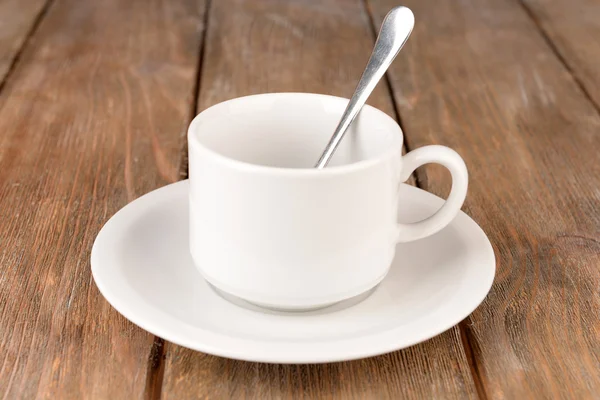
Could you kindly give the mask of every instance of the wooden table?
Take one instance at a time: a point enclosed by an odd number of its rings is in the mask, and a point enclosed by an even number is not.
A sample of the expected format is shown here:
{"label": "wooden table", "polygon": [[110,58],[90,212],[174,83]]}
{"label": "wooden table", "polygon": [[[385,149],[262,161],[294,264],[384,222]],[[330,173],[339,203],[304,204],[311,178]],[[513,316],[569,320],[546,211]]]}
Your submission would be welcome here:
{"label": "wooden table", "polygon": [[[96,234],[109,217],[128,202],[156,188],[186,177],[185,129],[196,112],[225,99],[261,92],[308,91],[349,97],[370,53],[376,30],[388,10],[399,3],[391,0],[138,0],[0,0],[0,399],[160,398],[380,398],[583,399],[600,395],[600,0],[500,0],[404,1],[416,13],[416,29],[384,82],[375,91],[369,102],[399,120],[405,130],[407,150],[438,142],[458,150],[470,167],[470,189],[464,210],[484,228],[494,245],[498,267],[494,286],[483,304],[458,326],[425,343],[379,357],[352,362],[312,366],[282,366],[233,361],[194,352],[154,337],[121,317],[100,295],[90,276],[90,250]],[[445,197],[451,182],[443,169],[433,166],[418,170],[414,184]]]}

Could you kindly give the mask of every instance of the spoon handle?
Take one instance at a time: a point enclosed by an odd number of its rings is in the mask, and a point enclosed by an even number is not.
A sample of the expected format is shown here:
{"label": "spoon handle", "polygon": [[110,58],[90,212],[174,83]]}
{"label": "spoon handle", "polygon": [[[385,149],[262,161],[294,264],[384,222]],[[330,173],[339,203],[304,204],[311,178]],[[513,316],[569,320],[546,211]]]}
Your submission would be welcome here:
{"label": "spoon handle", "polygon": [[379,81],[383,76],[410,35],[414,25],[414,16],[410,9],[401,6],[393,9],[387,14],[383,22],[372,53],[364,72],[328,144],[314,168],[322,169],[327,165],[348,128],[355,118]]}

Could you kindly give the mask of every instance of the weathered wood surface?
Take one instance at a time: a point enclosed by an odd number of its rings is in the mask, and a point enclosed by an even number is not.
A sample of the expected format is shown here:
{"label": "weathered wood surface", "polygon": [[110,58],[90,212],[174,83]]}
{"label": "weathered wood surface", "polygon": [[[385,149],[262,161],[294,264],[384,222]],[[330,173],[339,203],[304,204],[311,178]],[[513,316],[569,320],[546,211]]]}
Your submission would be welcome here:
{"label": "weathered wood surface", "polygon": [[[199,111],[217,102],[240,96],[262,92],[301,91],[330,94],[347,97],[351,94],[371,52],[373,36],[368,15],[361,1],[314,1],[294,2],[278,0],[245,2],[222,0],[211,3],[198,105]],[[195,352],[167,343],[163,399],[202,398],[214,399],[223,398],[378,398],[416,398],[474,398],[476,393],[457,327],[421,345],[387,355],[354,362],[307,366],[271,365],[234,361]],[[371,97],[370,103],[393,116],[394,112],[386,84],[381,84]]]}
{"label": "weathered wood surface", "polygon": [[59,0],[54,3],[23,51],[16,69],[10,75],[0,96],[0,399],[77,399],[86,398],[127,399],[143,397],[148,382],[153,385],[151,362],[154,337],[125,320],[102,298],[92,280],[89,260],[92,243],[102,224],[115,212],[129,201],[157,187],[176,180],[184,132],[189,122],[196,78],[204,2],[196,0],[104,1]]}
{"label": "weathered wood surface", "polygon": [[[498,271],[494,288],[482,306],[461,326],[420,345],[387,355],[353,362],[311,366],[283,366],[239,362],[193,352],[153,337],[120,317],[99,294],[90,276],[89,251],[100,226],[118,209],[141,194],[180,178],[180,166],[185,166],[184,133],[192,114],[220,101],[253,93],[281,91],[308,91],[349,97],[374,43],[371,23],[378,27],[387,10],[399,4],[391,0],[367,0],[366,4],[359,0],[212,0],[204,60],[200,63],[205,0],[138,1],[0,0],[0,398],[301,398],[595,398],[600,392],[600,158],[599,9],[598,0],[497,0],[437,2],[406,0],[418,20],[414,33],[390,71],[394,103],[385,84],[379,86],[369,102],[392,116],[399,112],[410,149],[437,142],[458,149],[470,167],[471,183],[465,209],[488,232],[497,253]],[[427,166],[418,171],[418,185],[443,196],[449,191],[449,177],[441,167]]]}
{"label": "weathered wood surface", "polygon": [[[597,110],[580,89],[565,65],[556,56],[526,11],[515,1],[436,2],[436,6],[417,0],[407,0],[405,4],[414,10],[417,23],[410,41],[392,68],[391,79],[410,149],[435,142],[450,146],[463,155],[470,169],[470,186],[465,209],[489,235],[497,253],[498,269],[495,283],[489,297],[472,315],[465,326],[475,361],[474,373],[486,397],[512,399],[539,398],[596,398],[600,392],[600,222],[600,118]],[[417,174],[420,185],[438,194],[448,193],[450,181],[440,168],[427,166]],[[381,21],[386,11],[397,2],[390,0],[369,0],[376,21]],[[598,64],[598,57],[588,53],[585,65]]]}
{"label": "weathered wood surface", "polygon": [[597,108],[600,107],[600,2],[596,0],[521,0],[552,46],[593,100]]}
{"label": "weathered wood surface", "polygon": [[2,0],[0,3],[0,88],[9,71],[13,65],[24,44],[36,28],[38,21],[41,20],[45,10],[45,5],[50,0]]}

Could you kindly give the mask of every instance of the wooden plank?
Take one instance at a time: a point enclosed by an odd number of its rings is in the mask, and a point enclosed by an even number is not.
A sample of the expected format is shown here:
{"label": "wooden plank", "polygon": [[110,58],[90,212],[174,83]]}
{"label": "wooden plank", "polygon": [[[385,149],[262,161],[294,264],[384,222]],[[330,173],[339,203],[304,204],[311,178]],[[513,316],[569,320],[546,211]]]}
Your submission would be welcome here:
{"label": "wooden plank", "polygon": [[[600,116],[555,55],[520,4],[510,1],[483,0],[476,2],[434,2],[407,0],[405,4],[415,11],[416,25],[412,37],[391,70],[392,86],[411,149],[433,143],[451,146],[463,155],[470,170],[470,187],[465,209],[488,233],[497,254],[498,269],[495,283],[489,296],[465,324],[468,341],[472,344],[475,367],[487,397],[506,399],[544,398],[593,398],[600,392],[600,298],[597,291],[600,286],[600,156]],[[417,175],[421,185],[438,194],[446,194],[449,188],[446,172],[434,166],[427,166]],[[397,2],[391,0],[369,0],[376,21],[381,21],[386,11]]]}
{"label": "wooden plank", "polygon": [[0,87],[7,74],[30,34],[34,29],[37,23],[44,11],[46,3],[50,0],[2,0],[0,3]]}
{"label": "wooden plank", "polygon": [[202,24],[203,0],[97,1],[61,0],[53,5],[26,49],[0,97],[0,278],[0,398],[108,398],[138,398],[143,396],[153,353],[153,337],[124,319],[102,298],[91,278],[89,259],[93,241],[103,223],[123,205],[154,188],[176,180],[183,135],[189,122],[196,78]]}
{"label": "wooden plank", "polygon": [[534,20],[540,27],[560,56],[593,100],[597,108],[600,107],[600,69],[598,65],[600,61],[600,2],[596,0],[521,0]]}
{"label": "wooden plank", "polygon": [[309,399],[418,399],[451,398],[464,399],[477,397],[462,352],[458,329],[453,329],[420,345],[383,356],[354,361],[316,365],[288,365],[268,364],[234,361],[195,352],[169,344],[162,398],[167,399],[196,398],[215,399],[279,399],[286,398]]}
{"label": "wooden plank", "polygon": [[[362,1],[314,1],[294,2],[279,0],[243,2],[232,0],[220,0],[212,3],[209,17],[205,58],[200,88],[199,111],[222,100],[261,92],[302,91],[350,96],[370,54],[373,37]],[[163,399],[196,398],[324,398],[463,398],[476,397],[474,386],[463,350],[458,329],[454,328],[439,337],[420,345],[384,356],[359,361],[316,366],[280,366],[234,361],[195,352],[171,344],[167,345]],[[370,103],[394,116],[390,97],[385,84],[378,87],[371,98]]]}

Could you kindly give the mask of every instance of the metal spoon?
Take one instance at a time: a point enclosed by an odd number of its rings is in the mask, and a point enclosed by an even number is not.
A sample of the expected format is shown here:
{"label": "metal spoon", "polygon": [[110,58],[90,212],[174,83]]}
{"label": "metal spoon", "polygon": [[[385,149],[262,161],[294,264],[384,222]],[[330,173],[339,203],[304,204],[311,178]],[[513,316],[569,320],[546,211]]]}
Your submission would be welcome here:
{"label": "metal spoon", "polygon": [[383,22],[371,56],[354,93],[347,106],[333,135],[315,167],[321,169],[327,165],[345,133],[363,106],[375,87],[395,58],[410,35],[414,25],[414,16],[410,9],[402,6],[393,9],[387,14]]}

